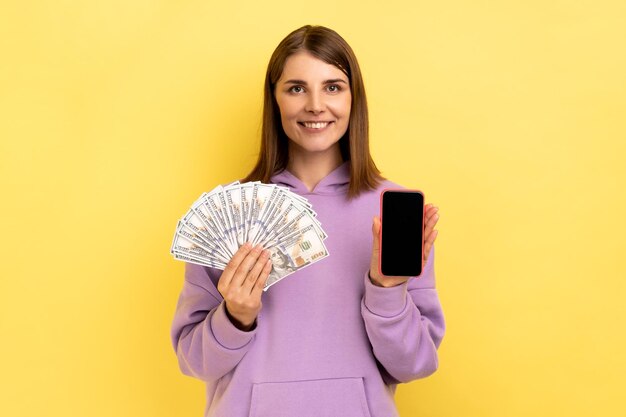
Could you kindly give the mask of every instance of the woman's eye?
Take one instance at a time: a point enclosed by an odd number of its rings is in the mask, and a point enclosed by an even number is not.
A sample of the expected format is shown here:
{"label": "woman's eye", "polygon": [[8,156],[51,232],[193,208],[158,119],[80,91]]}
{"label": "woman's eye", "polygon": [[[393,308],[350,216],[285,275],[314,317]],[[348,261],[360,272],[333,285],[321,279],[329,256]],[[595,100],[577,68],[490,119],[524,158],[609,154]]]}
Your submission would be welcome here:
{"label": "woman's eye", "polygon": [[303,88],[300,86],[292,86],[289,91],[293,93],[299,93],[303,92]]}
{"label": "woman's eye", "polygon": [[335,84],[332,84],[327,87],[327,88],[329,92],[337,92],[341,90],[341,88],[340,86]]}

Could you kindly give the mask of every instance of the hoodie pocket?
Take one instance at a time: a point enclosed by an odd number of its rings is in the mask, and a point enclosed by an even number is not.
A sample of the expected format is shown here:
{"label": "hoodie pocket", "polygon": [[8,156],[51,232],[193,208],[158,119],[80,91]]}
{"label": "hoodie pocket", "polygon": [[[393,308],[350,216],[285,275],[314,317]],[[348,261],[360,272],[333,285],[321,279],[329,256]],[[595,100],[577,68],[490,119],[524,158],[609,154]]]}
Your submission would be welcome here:
{"label": "hoodie pocket", "polygon": [[253,384],[250,417],[371,417],[366,400],[363,382],[363,378],[339,378],[335,379],[327,379]]}

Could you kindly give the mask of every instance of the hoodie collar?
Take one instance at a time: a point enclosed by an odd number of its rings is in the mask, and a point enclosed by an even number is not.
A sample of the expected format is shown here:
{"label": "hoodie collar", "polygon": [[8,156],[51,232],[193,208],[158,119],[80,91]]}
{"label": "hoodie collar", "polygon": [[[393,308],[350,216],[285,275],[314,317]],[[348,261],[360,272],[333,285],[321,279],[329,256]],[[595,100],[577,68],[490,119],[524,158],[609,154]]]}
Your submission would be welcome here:
{"label": "hoodie collar", "polygon": [[338,167],[332,171],[317,184],[313,190],[309,192],[307,188],[302,181],[289,171],[285,169],[275,174],[271,178],[271,182],[275,184],[288,187],[293,191],[301,195],[312,194],[323,195],[345,194],[347,192],[350,180],[350,161],[345,161]]}

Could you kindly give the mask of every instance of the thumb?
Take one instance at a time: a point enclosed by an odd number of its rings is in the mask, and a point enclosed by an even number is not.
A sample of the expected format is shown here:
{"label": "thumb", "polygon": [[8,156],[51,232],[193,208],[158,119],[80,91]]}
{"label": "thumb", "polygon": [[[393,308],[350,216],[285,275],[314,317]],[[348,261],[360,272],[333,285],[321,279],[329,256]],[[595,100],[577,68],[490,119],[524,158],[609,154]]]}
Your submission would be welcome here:
{"label": "thumb", "polygon": [[372,229],[373,239],[373,249],[376,253],[377,252],[379,251],[380,241],[380,231],[381,225],[380,220],[378,216],[375,216],[373,219]]}

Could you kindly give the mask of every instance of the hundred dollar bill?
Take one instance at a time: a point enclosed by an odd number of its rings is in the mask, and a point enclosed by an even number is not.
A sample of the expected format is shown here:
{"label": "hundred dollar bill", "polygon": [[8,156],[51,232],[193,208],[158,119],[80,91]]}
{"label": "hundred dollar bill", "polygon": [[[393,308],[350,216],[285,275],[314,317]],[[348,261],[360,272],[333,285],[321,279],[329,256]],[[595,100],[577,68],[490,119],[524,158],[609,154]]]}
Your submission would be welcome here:
{"label": "hundred dollar bill", "polygon": [[275,219],[283,209],[284,204],[286,207],[287,196],[284,192],[278,191],[269,201],[258,226],[257,233],[253,239],[253,243],[260,243],[268,232]]}
{"label": "hundred dollar bill", "polygon": [[256,237],[266,216],[266,212],[271,204],[272,199],[275,198],[279,191],[275,185],[265,184],[258,184],[253,191],[253,195],[251,219],[251,223],[249,237],[250,242],[256,242]]}
{"label": "hundred dollar bill", "polygon": [[289,188],[277,186],[280,190],[289,194],[291,200],[295,205],[299,207],[300,210],[305,210],[309,212],[313,217],[317,217],[317,213],[312,209],[312,205],[303,197],[290,191]]}
{"label": "hundred dollar bill", "polygon": [[224,189],[224,191],[226,202],[226,211],[230,219],[230,223],[231,229],[230,233],[234,235],[237,247],[241,247],[245,243],[244,238],[244,230],[243,209],[241,197],[241,186],[233,186]]}
{"label": "hundred dollar bill", "polygon": [[[233,201],[234,188],[224,188],[222,193],[219,197],[219,200],[226,219],[226,227],[227,225],[226,233],[230,238],[237,248],[241,245],[238,243],[237,234],[237,224],[234,211],[233,210],[237,209],[237,215],[239,212],[239,207],[233,207],[236,201]],[[238,199],[236,205],[239,206]]]}
{"label": "hundred dollar bill", "polygon": [[242,221],[243,239],[244,243],[248,241],[249,225],[249,217],[251,208],[252,196],[254,185],[254,183],[245,183],[240,186],[241,202]]}
{"label": "hundred dollar bill", "polygon": [[300,233],[295,234],[281,243],[268,249],[270,252],[270,258],[272,261],[272,269],[266,283],[264,290],[266,290],[277,282],[289,275],[311,264],[328,256],[329,254],[327,249],[312,225],[310,225],[301,230]]}
{"label": "hundred dollar bill", "polygon": [[256,186],[253,186],[249,202],[249,206],[245,221],[246,223],[246,228],[247,232],[246,241],[250,242],[255,232],[255,223],[264,202],[258,200],[262,200],[259,194],[260,187]]}
{"label": "hundred dollar bill", "polygon": [[204,199],[207,209],[213,213],[219,233],[225,237],[224,241],[230,253],[234,254],[238,248],[236,241],[232,234],[229,232],[231,228],[229,219],[225,209],[226,202],[223,194],[221,191],[214,194],[206,195]]}
{"label": "hundred dollar bill", "polygon": [[304,229],[311,225],[322,241],[328,237],[317,220],[307,211],[288,210],[270,229],[272,231],[265,238],[262,243],[265,246],[271,246],[277,244],[283,238]]}
{"label": "hundred dollar bill", "polygon": [[223,268],[227,265],[222,261],[215,259],[214,254],[204,247],[197,244],[183,235],[178,233],[176,233],[170,252],[176,256],[178,255],[192,258],[198,262],[202,262],[203,265],[219,268]]}
{"label": "hundred dollar bill", "polygon": [[188,241],[201,248],[209,254],[211,259],[219,260],[219,261],[227,263],[231,257],[225,256],[221,253],[220,248],[215,245],[212,241],[207,241],[200,235],[194,232],[190,229],[183,223],[179,223],[176,230],[176,235],[182,236]]}
{"label": "hundred dollar bill", "polygon": [[269,223],[263,228],[262,233],[258,236],[257,240],[262,244],[263,244],[281,228],[284,223],[288,222],[288,218],[295,217],[299,214],[297,206],[290,201],[284,204],[284,209],[282,209],[270,218]]}
{"label": "hundred dollar bill", "polygon": [[299,195],[292,192],[291,191],[288,187],[278,186],[277,187],[278,189],[284,192],[285,192],[289,193],[292,197],[292,199],[298,202],[302,205],[310,209],[311,208],[312,208],[311,202],[310,204],[307,199]]}
{"label": "hundred dollar bill", "polygon": [[209,193],[203,193],[200,199],[199,199],[192,205],[192,209],[196,209],[198,213],[214,235],[219,235],[223,237],[221,212],[218,212],[216,206],[209,204],[208,197],[213,195],[218,192],[221,192],[221,186],[219,190],[214,190]]}
{"label": "hundred dollar bill", "polygon": [[180,260],[190,263],[206,266],[212,267],[214,268],[223,270],[226,266],[218,263],[207,262],[206,260],[201,259],[191,256],[178,253],[173,253],[174,258]]}
{"label": "hundred dollar bill", "polygon": [[[194,204],[187,215],[183,219],[183,223],[188,223],[187,218],[192,222],[196,219],[199,219],[204,226],[204,230],[198,227],[200,233],[206,232],[206,236],[222,249],[222,252],[226,257],[230,257],[234,254],[231,250],[221,229],[217,214],[208,204],[203,197],[197,204]],[[197,227],[196,223],[191,224]]]}
{"label": "hundred dollar bill", "polygon": [[214,244],[222,250],[224,255],[228,255],[220,241],[224,240],[220,235],[216,234],[211,227],[206,224],[210,222],[210,218],[199,212],[200,209],[191,208],[185,215],[180,222],[195,233],[201,236],[202,239],[206,241]]}

